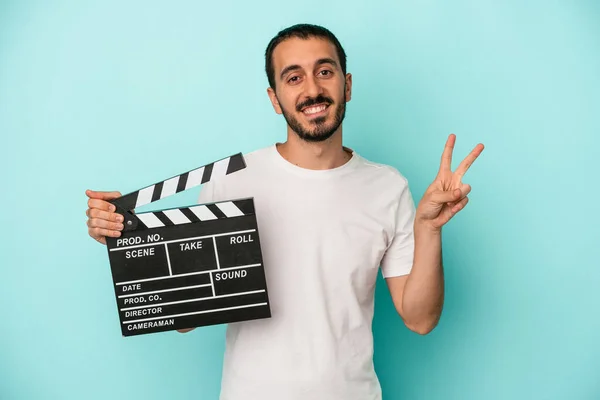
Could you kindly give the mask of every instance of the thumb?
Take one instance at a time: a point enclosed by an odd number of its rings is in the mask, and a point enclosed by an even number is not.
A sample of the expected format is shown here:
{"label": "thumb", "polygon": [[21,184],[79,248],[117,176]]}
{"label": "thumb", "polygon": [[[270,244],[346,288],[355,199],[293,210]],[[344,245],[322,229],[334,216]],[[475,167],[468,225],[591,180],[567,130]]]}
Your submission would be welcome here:
{"label": "thumb", "polygon": [[430,199],[432,202],[440,204],[454,202],[461,198],[461,190],[457,188],[451,191],[437,191],[432,193]]}
{"label": "thumb", "polygon": [[121,197],[121,193],[117,191],[93,191],[88,189],[87,191],[86,189],[86,195],[91,198],[95,199],[104,200],[112,200]]}

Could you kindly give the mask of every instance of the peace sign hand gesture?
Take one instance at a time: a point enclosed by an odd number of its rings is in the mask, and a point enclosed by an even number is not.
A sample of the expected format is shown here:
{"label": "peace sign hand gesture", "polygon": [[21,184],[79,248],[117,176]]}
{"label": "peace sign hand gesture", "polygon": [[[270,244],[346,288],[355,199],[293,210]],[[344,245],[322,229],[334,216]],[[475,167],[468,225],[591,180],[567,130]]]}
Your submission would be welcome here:
{"label": "peace sign hand gesture", "polygon": [[471,190],[471,186],[462,182],[462,178],[469,168],[481,153],[484,148],[483,144],[478,144],[464,160],[460,164],[454,172],[451,171],[452,154],[456,138],[455,134],[451,134],[448,138],[444,149],[438,174],[433,182],[426,191],[417,208],[416,213],[415,223],[420,224],[424,224],[433,230],[438,231],[457,213],[465,207],[468,202],[468,195]]}

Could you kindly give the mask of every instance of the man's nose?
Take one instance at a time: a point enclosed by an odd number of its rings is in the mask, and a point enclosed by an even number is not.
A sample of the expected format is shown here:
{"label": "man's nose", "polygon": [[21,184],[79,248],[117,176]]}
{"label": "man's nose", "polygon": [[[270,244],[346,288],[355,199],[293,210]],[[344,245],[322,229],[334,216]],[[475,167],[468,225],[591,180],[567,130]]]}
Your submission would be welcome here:
{"label": "man's nose", "polygon": [[305,92],[306,96],[310,98],[314,98],[318,96],[320,94],[322,94],[322,88],[318,81],[315,77],[308,77],[305,81]]}

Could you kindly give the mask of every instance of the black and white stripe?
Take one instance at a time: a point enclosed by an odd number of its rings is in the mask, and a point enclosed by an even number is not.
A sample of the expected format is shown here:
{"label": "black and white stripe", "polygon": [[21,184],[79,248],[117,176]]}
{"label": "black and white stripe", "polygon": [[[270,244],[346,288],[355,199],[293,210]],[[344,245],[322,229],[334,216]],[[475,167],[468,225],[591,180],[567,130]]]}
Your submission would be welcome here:
{"label": "black and white stripe", "polygon": [[202,221],[230,218],[235,217],[254,214],[253,204],[251,199],[245,199],[241,200],[237,200],[220,202],[209,204],[151,212],[136,214],[136,216],[147,228],[151,228],[178,225]]}
{"label": "black and white stripe", "polygon": [[242,154],[238,153],[229,157],[225,158],[173,177],[125,195],[112,202],[127,211],[132,210],[191,188],[197,186],[240,170],[246,167]]}

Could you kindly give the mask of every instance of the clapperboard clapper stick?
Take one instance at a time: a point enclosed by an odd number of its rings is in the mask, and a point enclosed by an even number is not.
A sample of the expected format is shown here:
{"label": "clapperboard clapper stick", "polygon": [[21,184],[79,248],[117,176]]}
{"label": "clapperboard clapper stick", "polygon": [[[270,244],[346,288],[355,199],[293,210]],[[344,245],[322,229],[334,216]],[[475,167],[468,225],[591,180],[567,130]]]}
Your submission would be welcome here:
{"label": "clapperboard clapper stick", "polygon": [[242,154],[238,153],[128,194],[111,201],[125,220],[122,235],[117,238],[107,238],[107,246],[122,334],[129,336],[265,318],[271,315],[253,197],[140,213],[132,212],[137,208],[216,179],[221,179],[246,167]]}

